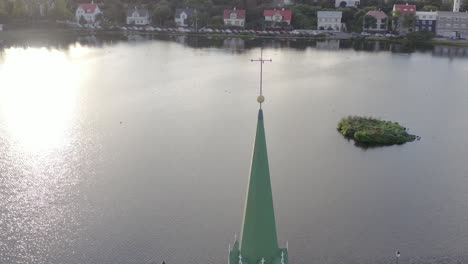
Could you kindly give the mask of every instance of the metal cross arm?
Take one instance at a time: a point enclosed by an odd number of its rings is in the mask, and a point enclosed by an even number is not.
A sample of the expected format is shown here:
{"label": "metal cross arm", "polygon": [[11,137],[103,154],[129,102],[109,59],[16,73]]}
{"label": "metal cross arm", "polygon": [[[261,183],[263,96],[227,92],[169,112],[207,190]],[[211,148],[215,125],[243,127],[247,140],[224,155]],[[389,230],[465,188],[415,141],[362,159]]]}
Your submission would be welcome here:
{"label": "metal cross arm", "polygon": [[264,99],[263,98],[263,66],[264,62],[272,62],[272,60],[270,59],[263,59],[263,49],[261,49],[261,55],[259,59],[251,59],[251,62],[260,62],[260,95],[258,99],[260,106]]}

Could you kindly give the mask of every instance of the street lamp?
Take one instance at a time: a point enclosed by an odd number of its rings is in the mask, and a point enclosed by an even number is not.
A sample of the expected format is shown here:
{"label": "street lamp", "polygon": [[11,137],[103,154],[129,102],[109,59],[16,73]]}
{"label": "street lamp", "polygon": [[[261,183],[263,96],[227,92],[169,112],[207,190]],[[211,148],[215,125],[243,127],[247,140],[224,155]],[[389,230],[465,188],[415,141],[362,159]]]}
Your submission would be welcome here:
{"label": "street lamp", "polygon": [[398,264],[400,256],[401,256],[401,254],[399,250],[397,250],[395,254],[396,256],[396,264]]}

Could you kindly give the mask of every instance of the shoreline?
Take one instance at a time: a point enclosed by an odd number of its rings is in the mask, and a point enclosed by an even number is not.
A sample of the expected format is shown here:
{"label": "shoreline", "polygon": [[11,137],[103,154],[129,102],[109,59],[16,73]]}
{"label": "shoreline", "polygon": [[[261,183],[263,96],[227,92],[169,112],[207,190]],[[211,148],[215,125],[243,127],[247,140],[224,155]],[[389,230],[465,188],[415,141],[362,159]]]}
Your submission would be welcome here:
{"label": "shoreline", "polygon": [[[322,34],[317,36],[307,35],[287,35],[283,34],[279,35],[263,34],[247,34],[229,33],[188,32],[166,31],[121,30],[101,29],[94,30],[86,29],[75,29],[58,27],[56,28],[18,28],[4,31],[0,31],[0,45],[6,41],[27,41],[42,37],[47,38],[55,35],[60,36],[80,36],[107,35],[124,36],[130,34],[146,35],[165,36],[183,36],[217,38],[217,39],[228,38],[237,38],[254,40],[255,39],[299,40],[321,41],[332,40],[341,40],[379,42],[391,43],[405,45],[410,44],[406,38],[393,38],[371,37],[353,36],[349,33],[341,34],[341,36],[327,35]],[[468,47],[468,41],[460,40],[438,39],[431,39],[430,41],[411,43],[421,45],[439,45],[461,47]]]}

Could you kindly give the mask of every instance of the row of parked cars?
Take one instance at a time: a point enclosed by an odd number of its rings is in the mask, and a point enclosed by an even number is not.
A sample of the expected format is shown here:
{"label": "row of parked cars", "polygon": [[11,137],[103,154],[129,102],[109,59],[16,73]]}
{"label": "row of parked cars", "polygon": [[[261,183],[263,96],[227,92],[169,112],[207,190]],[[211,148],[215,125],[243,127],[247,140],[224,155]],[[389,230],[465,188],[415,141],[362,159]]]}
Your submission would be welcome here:
{"label": "row of parked cars", "polygon": [[366,32],[362,32],[360,33],[352,33],[352,35],[356,36],[360,35],[366,37],[374,37],[387,38],[391,38],[398,37],[397,35],[389,33],[385,34],[381,33],[377,33],[373,34]]}
{"label": "row of parked cars", "polygon": [[178,27],[180,28],[165,28],[146,26],[147,27],[135,26],[123,26],[116,28],[124,31],[141,31],[172,32],[188,33],[192,32],[211,33],[234,34],[245,34],[268,35],[281,35],[281,34],[285,35],[287,34],[298,35],[299,33],[295,31],[279,30],[271,31],[273,30],[258,30],[236,29],[222,29],[202,28],[197,31],[193,29]]}

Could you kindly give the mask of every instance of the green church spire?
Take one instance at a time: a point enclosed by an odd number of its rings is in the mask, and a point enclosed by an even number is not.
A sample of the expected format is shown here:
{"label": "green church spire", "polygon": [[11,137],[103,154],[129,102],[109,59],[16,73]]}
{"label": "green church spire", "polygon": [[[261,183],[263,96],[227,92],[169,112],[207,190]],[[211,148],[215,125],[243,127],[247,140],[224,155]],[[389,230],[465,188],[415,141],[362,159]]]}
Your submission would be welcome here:
{"label": "green church spire", "polygon": [[287,249],[280,249],[278,246],[272,194],[264,126],[263,114],[263,110],[259,108],[255,142],[248,186],[240,244],[236,241],[230,253],[230,264],[287,264]]}

